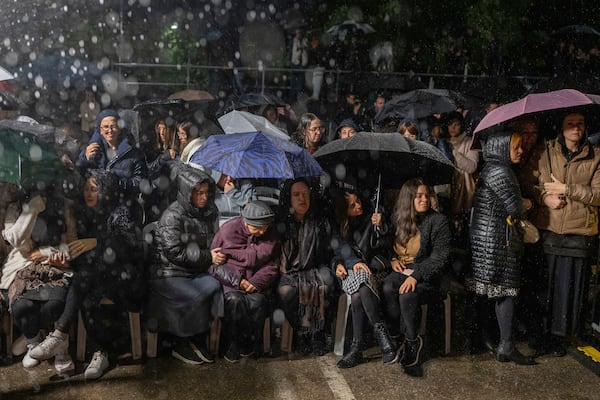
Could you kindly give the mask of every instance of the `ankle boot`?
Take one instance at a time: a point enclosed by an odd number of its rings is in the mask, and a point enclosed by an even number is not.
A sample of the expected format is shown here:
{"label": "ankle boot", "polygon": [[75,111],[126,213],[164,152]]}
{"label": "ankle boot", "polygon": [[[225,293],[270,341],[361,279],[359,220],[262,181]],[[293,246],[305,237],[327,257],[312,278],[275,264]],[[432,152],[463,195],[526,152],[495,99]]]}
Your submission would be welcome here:
{"label": "ankle boot", "polygon": [[357,365],[363,361],[361,346],[361,341],[359,340],[353,339],[349,351],[337,362],[337,367],[341,369],[351,368]]}
{"label": "ankle boot", "polygon": [[396,362],[398,358],[397,350],[392,341],[386,327],[382,322],[379,322],[374,324],[374,335],[377,340],[381,350],[382,354],[382,359],[384,364],[388,364]]}
{"label": "ankle boot", "polygon": [[420,363],[420,353],[423,346],[423,341],[421,337],[417,335],[416,339],[406,339],[404,343],[404,351],[400,362],[403,367],[412,367]]}

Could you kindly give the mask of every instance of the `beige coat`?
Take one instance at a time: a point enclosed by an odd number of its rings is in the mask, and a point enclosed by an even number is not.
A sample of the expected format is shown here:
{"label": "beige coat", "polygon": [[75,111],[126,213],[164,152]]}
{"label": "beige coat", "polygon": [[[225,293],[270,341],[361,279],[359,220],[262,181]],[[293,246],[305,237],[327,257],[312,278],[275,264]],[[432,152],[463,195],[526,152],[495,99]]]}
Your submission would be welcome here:
{"label": "beige coat", "polygon": [[[547,151],[543,143],[537,147],[520,174],[523,197],[533,199],[535,207],[529,219],[540,229],[547,230],[560,234],[571,234],[589,236],[598,235],[598,206],[600,206],[600,149],[587,144],[569,163],[563,152],[562,145],[555,139],[547,142]],[[551,181],[548,161],[550,158],[552,173],[557,180],[567,185],[566,207],[556,210],[549,209],[543,202],[545,195],[543,184]]]}

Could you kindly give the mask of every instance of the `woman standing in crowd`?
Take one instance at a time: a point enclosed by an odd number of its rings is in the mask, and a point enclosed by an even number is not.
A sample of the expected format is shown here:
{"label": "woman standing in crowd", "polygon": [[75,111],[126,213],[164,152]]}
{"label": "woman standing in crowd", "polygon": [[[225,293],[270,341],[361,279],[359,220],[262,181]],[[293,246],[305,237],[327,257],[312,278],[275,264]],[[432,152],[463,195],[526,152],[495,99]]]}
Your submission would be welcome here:
{"label": "woman standing in crowd", "polygon": [[387,228],[384,223],[382,214],[378,212],[370,214],[364,212],[362,201],[354,190],[345,190],[337,197],[335,211],[337,222],[337,231],[332,241],[335,254],[334,266],[336,275],[341,281],[341,286],[345,293],[351,296],[351,302],[353,333],[353,339],[349,350],[337,364],[338,368],[350,368],[356,366],[362,361],[363,333],[366,320],[373,326],[375,336],[381,348],[383,363],[388,364],[394,363],[398,358],[396,347],[392,342],[385,326],[379,304],[379,290],[380,284],[388,272],[386,257],[382,255],[384,251]]}
{"label": "woman standing in crowd", "polygon": [[317,213],[318,208],[307,181],[303,178],[286,182],[282,191],[278,227],[281,237],[280,280],[278,286],[279,299],[287,319],[291,324],[295,333],[294,345],[297,352],[304,354],[312,352],[316,355],[326,354],[325,341],[325,334],[327,327],[331,322],[332,299],[336,285],[334,276],[329,266],[333,255],[330,244],[332,230],[327,218]]}
{"label": "woman standing in crowd", "polygon": [[[157,330],[175,335],[179,340],[172,352],[173,357],[190,364],[212,363],[215,359],[206,346],[210,324],[214,316],[222,316],[223,301],[220,283],[207,272],[211,265],[222,265],[226,260],[226,256],[220,252],[220,248],[209,249],[218,227],[218,212],[214,204],[215,185],[211,178],[203,172],[190,168],[182,168],[177,177],[178,187],[177,199],[163,212],[155,232],[156,242],[156,250],[154,261],[150,267],[148,303],[148,313],[152,330]],[[212,313],[213,304],[218,311]]]}
{"label": "woman standing in crowd", "polygon": [[583,325],[592,264],[597,256],[598,218],[598,206],[600,206],[600,148],[591,146],[587,140],[585,117],[580,111],[567,111],[562,120],[562,128],[557,137],[536,149],[522,173],[524,193],[528,197],[534,199],[535,207],[531,215],[531,220],[542,232],[542,243],[545,257],[548,280],[547,308],[548,332],[545,342],[545,351],[555,356],[562,356],[566,354],[565,337],[580,333]]}
{"label": "woman standing in crowd", "polygon": [[450,242],[451,236],[447,219],[432,208],[435,195],[432,189],[419,179],[413,179],[404,183],[397,197],[393,217],[395,236],[393,247],[395,256],[391,261],[392,272],[385,278],[382,289],[385,299],[385,312],[393,336],[400,335],[401,321],[405,327],[404,350],[400,362],[407,374],[418,376],[422,375],[420,353],[424,342],[419,335],[420,305],[440,297],[440,290],[442,272],[449,260]]}
{"label": "woman standing in crowd", "polygon": [[[515,302],[521,283],[521,260],[523,248],[523,236],[518,222],[525,218],[525,207],[516,176],[511,167],[520,163],[523,152],[521,145],[521,136],[517,134],[505,134],[488,136],[483,145],[484,166],[480,174],[474,201],[470,234],[472,255],[472,264],[473,278],[468,280],[467,287],[476,294],[495,301],[495,313],[500,332],[500,341],[495,351],[497,360],[501,362],[512,361],[520,365],[534,365],[535,361],[519,352],[513,342],[513,326]],[[481,320],[486,315],[479,315]]]}
{"label": "woman standing in crowd", "polygon": [[306,113],[301,116],[297,130],[292,138],[294,142],[301,147],[305,148],[312,154],[318,150],[321,146],[323,141],[325,129],[320,119],[314,113]]}

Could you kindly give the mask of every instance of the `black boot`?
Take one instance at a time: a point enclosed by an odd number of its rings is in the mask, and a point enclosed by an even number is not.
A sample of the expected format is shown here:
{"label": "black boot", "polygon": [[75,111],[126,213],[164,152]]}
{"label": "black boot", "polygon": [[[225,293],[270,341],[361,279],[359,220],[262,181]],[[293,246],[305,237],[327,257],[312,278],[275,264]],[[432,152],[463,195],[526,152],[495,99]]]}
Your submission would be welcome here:
{"label": "black boot", "polygon": [[497,361],[504,362],[509,362],[511,361],[518,365],[536,365],[537,363],[532,357],[526,356],[519,352],[515,346],[511,343],[500,343],[497,349],[496,357]]}
{"label": "black boot", "polygon": [[337,362],[337,367],[343,369],[350,368],[354,367],[359,364],[363,361],[361,346],[361,340],[353,340],[350,347],[349,351]]}
{"label": "black boot", "polygon": [[374,324],[374,335],[377,340],[381,350],[382,354],[382,359],[384,364],[388,364],[396,362],[398,358],[398,354],[396,346],[395,347],[386,328],[382,321]]}
{"label": "black boot", "polygon": [[421,337],[417,335],[416,339],[411,340],[407,338],[404,343],[404,351],[402,357],[400,361],[401,365],[406,368],[408,367],[412,367],[420,363],[420,353],[423,346],[423,341]]}

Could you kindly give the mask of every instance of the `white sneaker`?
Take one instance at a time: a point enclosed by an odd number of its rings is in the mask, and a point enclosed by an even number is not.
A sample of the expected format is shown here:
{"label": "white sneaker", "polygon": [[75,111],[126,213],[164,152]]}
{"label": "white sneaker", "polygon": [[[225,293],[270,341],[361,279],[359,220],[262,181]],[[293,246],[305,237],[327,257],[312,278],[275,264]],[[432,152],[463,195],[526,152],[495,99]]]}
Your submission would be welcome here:
{"label": "white sneaker", "polygon": [[34,348],[39,344],[37,343],[32,343],[27,345],[27,351],[25,355],[22,360],[22,364],[24,368],[31,368],[35,367],[40,364],[40,361],[36,359],[32,358],[30,354],[33,348]]}
{"label": "white sneaker", "polygon": [[75,367],[71,357],[68,352],[65,352],[61,354],[56,354],[54,362],[54,367],[58,375],[63,375],[75,369]]}
{"label": "white sneaker", "polygon": [[26,353],[27,351],[27,343],[26,339],[24,335],[21,335],[13,342],[12,347],[12,354],[15,356],[20,356]]}
{"label": "white sneaker", "polygon": [[38,346],[31,350],[30,355],[33,358],[41,361],[49,359],[59,354],[68,353],[68,336],[62,339],[50,333]]}
{"label": "white sneaker", "polygon": [[103,372],[109,367],[108,355],[104,352],[100,351],[96,351],[93,355],[92,359],[90,363],[86,369],[83,376],[87,379],[96,379],[102,376]]}

